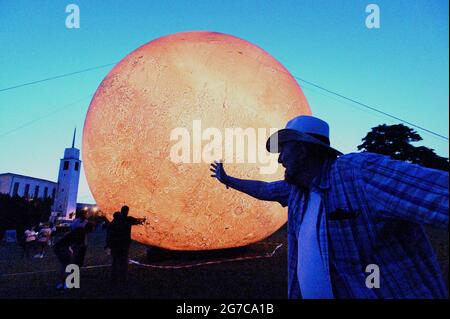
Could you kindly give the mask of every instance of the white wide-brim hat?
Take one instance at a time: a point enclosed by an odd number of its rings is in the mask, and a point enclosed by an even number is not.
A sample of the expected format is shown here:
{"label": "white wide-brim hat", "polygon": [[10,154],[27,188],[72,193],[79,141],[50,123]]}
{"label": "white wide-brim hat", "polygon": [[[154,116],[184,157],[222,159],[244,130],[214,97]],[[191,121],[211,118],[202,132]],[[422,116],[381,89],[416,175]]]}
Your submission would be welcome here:
{"label": "white wide-brim hat", "polygon": [[266,143],[266,149],[272,153],[279,153],[281,149],[280,144],[290,141],[296,141],[315,144],[322,146],[328,151],[337,155],[342,155],[342,153],[331,147],[329,137],[329,125],[324,121],[318,118],[311,116],[301,115],[289,121],[284,129],[279,130],[270,136]]}

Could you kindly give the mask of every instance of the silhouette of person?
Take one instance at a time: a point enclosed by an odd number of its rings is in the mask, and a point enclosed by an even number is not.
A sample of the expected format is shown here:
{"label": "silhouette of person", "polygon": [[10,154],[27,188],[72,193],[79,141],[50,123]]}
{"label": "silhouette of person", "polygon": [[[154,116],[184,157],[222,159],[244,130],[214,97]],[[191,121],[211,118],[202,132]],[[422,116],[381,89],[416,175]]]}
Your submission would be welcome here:
{"label": "silhouette of person", "polygon": [[35,225],[31,225],[25,230],[24,235],[25,240],[24,243],[24,252],[23,256],[27,257],[28,259],[31,255],[33,250],[36,249],[36,241],[38,233],[34,230],[36,230],[36,226]]}
{"label": "silhouette of person", "polygon": [[129,249],[131,242],[131,228],[135,225],[140,225],[144,223],[146,218],[140,219],[128,216],[129,210],[129,206],[122,206],[120,213],[115,211],[112,222],[108,225],[105,249],[109,250],[112,258],[112,281],[116,283],[124,283],[127,279],[128,263]]}
{"label": "silhouette of person", "polygon": [[73,230],[78,227],[85,227],[88,222],[88,220],[86,217],[86,213],[83,211],[77,211],[75,217],[70,226],[71,230]]}
{"label": "silhouette of person", "polygon": [[78,227],[72,230],[67,233],[59,240],[54,244],[53,249],[56,256],[61,265],[59,275],[59,280],[57,284],[58,289],[65,287],[66,272],[65,271],[67,265],[71,264],[75,264],[82,268],[84,257],[84,252],[82,256],[83,260],[81,260],[81,256],[79,254],[80,250],[86,251],[85,240],[87,234],[93,230],[93,226],[90,222],[84,227]]}
{"label": "silhouette of person", "polygon": [[[364,152],[344,155],[330,146],[328,123],[311,116],[299,116],[288,122],[285,129],[280,130],[269,137],[266,147],[269,152],[279,153],[278,161],[285,169],[284,181],[267,182],[238,179],[226,174],[222,163],[215,161],[211,166],[212,176],[227,186],[262,200],[279,202],[283,207],[288,206],[288,298],[447,298],[448,294],[437,259],[423,229],[423,224],[444,228],[448,227],[449,199],[449,173],[395,160],[382,155]],[[368,277],[367,269],[378,269],[379,273]]]}
{"label": "silhouette of person", "polygon": [[[87,232],[85,232],[85,236],[84,243],[78,244],[72,246],[73,254],[73,263],[78,265],[79,267],[83,266],[88,243],[87,240],[87,235],[86,237]],[[93,224],[90,224],[86,216],[86,212],[81,210],[76,212],[75,219],[71,222],[70,228],[72,231],[78,228],[85,228],[89,224],[90,230],[89,232],[93,230],[94,226]]]}
{"label": "silhouette of person", "polygon": [[48,246],[51,241],[51,235],[52,231],[48,223],[45,223],[39,232],[38,237],[37,235],[37,240],[39,244],[40,251],[35,257],[39,258],[43,258],[44,254],[44,250],[46,246]]}

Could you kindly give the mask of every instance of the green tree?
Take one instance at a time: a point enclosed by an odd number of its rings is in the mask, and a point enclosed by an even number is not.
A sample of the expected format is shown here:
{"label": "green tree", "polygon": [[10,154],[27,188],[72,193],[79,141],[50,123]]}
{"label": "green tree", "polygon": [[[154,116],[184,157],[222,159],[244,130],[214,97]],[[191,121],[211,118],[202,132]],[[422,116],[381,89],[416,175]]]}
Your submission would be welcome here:
{"label": "green tree", "polygon": [[401,160],[431,168],[449,171],[449,160],[436,154],[433,149],[422,146],[417,147],[411,144],[422,140],[421,136],[413,129],[402,124],[390,125],[383,124],[376,127],[372,128],[370,132],[362,139],[363,143],[358,146],[358,150],[386,155],[387,155],[396,160]]}

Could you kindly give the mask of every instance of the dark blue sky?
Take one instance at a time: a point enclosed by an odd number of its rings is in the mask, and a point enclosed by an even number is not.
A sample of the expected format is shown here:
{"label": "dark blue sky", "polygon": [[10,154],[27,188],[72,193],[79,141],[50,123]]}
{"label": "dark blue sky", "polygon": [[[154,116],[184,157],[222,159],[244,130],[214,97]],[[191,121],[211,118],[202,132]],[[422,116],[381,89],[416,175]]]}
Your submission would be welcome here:
{"label": "dark blue sky", "polygon": [[[366,7],[371,1],[299,1],[202,0],[190,1],[99,1],[40,1],[0,0],[0,89],[29,81],[118,61],[131,51],[145,43],[161,36],[182,31],[205,30],[227,33],[244,39],[261,47],[281,62],[292,74],[358,100],[442,134],[448,136],[449,93],[448,54],[448,0],[397,1],[376,1],[381,11],[381,28],[376,30],[365,27]],[[12,90],[0,92],[0,172],[13,172],[56,180],[59,162],[65,147],[69,147],[74,125],[81,133],[90,98],[111,67]],[[353,152],[370,128],[382,123],[392,124],[396,122],[336,98],[300,82],[314,114],[330,122],[333,145],[345,152]],[[81,29],[67,29],[65,25],[65,6],[71,2],[79,5],[81,13]],[[425,145],[434,148],[439,155],[448,156],[448,143],[420,131]],[[92,198],[83,174],[80,185],[79,201],[91,202]],[[77,137],[77,146],[81,149],[81,136]]]}

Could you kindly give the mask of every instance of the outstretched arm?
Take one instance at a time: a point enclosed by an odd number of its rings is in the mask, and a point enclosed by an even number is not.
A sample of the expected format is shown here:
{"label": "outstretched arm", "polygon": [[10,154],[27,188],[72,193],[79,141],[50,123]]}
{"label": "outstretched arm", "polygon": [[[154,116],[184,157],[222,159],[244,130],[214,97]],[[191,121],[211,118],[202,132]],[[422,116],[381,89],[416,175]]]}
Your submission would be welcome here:
{"label": "outstretched arm", "polygon": [[223,163],[215,161],[211,166],[210,170],[214,173],[210,176],[215,178],[227,186],[249,195],[260,200],[273,201],[278,201],[283,206],[287,206],[291,186],[284,181],[267,182],[252,180],[246,180],[233,177],[227,175],[223,167]]}
{"label": "outstretched arm", "polygon": [[369,195],[370,200],[369,202],[381,216],[400,219],[421,224],[425,224],[443,228],[448,227],[449,211],[449,176],[448,172],[427,168],[417,165],[411,164],[401,161],[393,160],[385,156],[371,155],[364,163],[361,171],[365,189]]}
{"label": "outstretched arm", "polygon": [[147,220],[144,218],[137,218],[129,216],[127,218],[131,225],[141,225]]}

